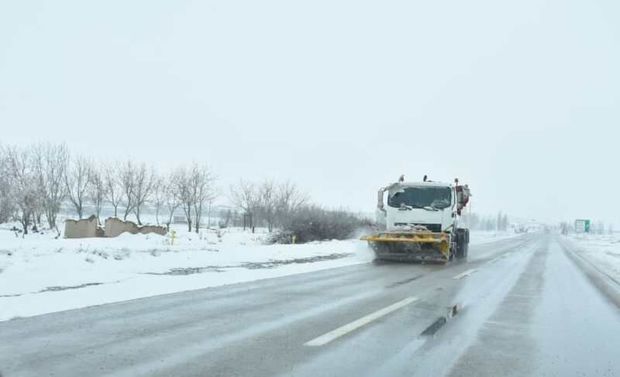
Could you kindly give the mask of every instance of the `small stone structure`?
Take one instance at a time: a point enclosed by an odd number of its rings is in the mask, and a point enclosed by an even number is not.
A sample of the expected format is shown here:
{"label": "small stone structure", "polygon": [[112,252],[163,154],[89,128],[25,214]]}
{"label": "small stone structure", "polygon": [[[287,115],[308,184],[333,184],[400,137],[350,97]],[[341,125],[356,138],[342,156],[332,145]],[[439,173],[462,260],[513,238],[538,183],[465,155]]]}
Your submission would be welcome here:
{"label": "small stone structure", "polygon": [[75,220],[69,219],[65,221],[65,225],[64,238],[79,238],[102,237],[116,237],[124,232],[128,232],[132,234],[144,234],[153,233],[161,235],[166,235],[167,231],[167,227],[150,225],[140,226],[130,221],[126,221],[116,218],[110,218],[106,219],[104,228],[101,227],[96,216],[94,215],[86,219]]}
{"label": "small stone structure", "polygon": [[64,234],[65,238],[75,238],[98,237],[103,237],[104,233],[99,224],[97,217],[93,215],[89,217],[90,218],[77,220],[69,219],[65,221],[65,227]]}
{"label": "small stone structure", "polygon": [[111,217],[105,220],[105,237],[116,237],[124,232],[128,232],[132,234],[144,234],[153,233],[161,235],[165,235],[167,231],[166,227],[160,226],[148,225],[144,226],[140,226],[130,221],[124,221],[117,218]]}

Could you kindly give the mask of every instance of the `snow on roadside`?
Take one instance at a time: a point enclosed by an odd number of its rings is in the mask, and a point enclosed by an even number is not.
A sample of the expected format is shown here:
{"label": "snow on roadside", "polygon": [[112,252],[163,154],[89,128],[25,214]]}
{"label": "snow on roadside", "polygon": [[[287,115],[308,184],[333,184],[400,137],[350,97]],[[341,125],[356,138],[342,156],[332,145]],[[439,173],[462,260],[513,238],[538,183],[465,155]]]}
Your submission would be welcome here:
{"label": "snow on roadside", "polygon": [[620,235],[616,234],[605,235],[583,234],[574,234],[569,236],[570,241],[575,245],[578,253],[592,263],[598,268],[610,276],[617,281],[620,281]]}
{"label": "snow on roadside", "polygon": [[[55,239],[53,234],[34,234],[22,239],[6,229],[0,229],[0,320],[4,320],[176,292],[224,285],[370,262],[375,257],[364,241],[355,240],[318,242],[300,245],[264,245],[267,234],[262,230],[255,234],[237,229],[219,231],[209,230],[197,234],[178,229],[178,236],[173,242],[169,236],[124,234],[116,238]],[[471,244],[482,244],[513,236],[507,233],[483,232],[472,232]]]}
{"label": "snow on roadside", "polygon": [[137,235],[125,234],[113,239],[98,238],[82,239],[54,239],[52,235],[31,235],[23,239],[6,230],[0,230],[0,320],[15,318],[169,293],[256,280],[368,262],[374,258],[363,242],[356,240],[319,242],[300,245],[263,245],[265,233],[255,234],[232,229],[219,234],[214,231],[204,231],[198,235],[185,232],[176,232],[179,236],[172,244],[170,238],[156,235]]}

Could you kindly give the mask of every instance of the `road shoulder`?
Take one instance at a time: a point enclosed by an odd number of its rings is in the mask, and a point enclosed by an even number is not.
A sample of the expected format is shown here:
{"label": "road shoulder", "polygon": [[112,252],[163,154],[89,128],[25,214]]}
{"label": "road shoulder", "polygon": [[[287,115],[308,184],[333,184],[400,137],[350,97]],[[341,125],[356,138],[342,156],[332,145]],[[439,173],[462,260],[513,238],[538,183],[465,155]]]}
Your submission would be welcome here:
{"label": "road shoulder", "polygon": [[596,262],[579,251],[578,247],[572,242],[561,237],[558,242],[567,256],[579,269],[598,290],[620,310],[620,281],[614,276],[609,273]]}

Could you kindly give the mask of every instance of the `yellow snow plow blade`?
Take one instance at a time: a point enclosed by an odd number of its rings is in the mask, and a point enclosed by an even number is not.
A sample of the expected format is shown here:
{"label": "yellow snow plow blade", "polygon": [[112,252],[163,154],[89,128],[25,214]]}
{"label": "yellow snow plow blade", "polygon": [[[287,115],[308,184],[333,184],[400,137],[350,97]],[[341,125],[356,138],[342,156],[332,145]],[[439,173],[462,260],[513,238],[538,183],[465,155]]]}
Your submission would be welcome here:
{"label": "yellow snow plow blade", "polygon": [[366,240],[375,252],[376,256],[380,259],[404,260],[417,261],[426,261],[447,262],[450,258],[450,248],[451,238],[450,234],[441,232],[408,232],[384,232],[362,237],[362,240]]}

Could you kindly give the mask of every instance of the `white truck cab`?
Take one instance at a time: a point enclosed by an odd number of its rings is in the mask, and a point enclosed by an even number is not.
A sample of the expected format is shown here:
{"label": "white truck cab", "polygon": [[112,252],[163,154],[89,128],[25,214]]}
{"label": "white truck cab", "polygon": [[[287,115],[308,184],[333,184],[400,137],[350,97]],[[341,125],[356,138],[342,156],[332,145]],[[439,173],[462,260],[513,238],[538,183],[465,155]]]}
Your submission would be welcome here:
{"label": "white truck cab", "polygon": [[440,182],[400,182],[387,187],[387,196],[385,205],[382,192],[381,204],[377,207],[377,222],[384,225],[387,231],[402,230],[407,227],[422,226],[433,232],[441,232],[450,231],[451,227],[455,225],[458,220],[456,213],[456,193],[453,185]]}

